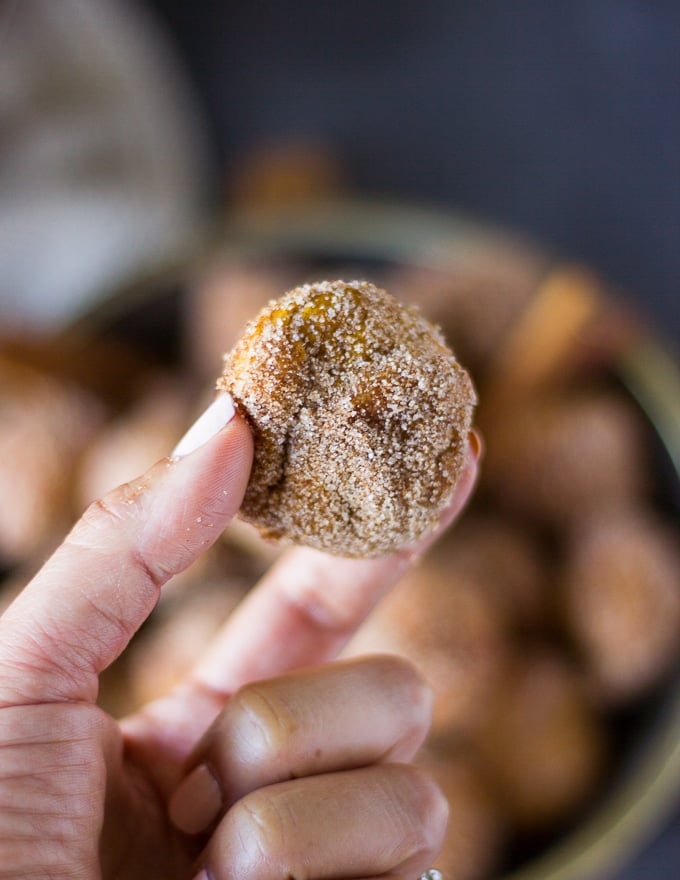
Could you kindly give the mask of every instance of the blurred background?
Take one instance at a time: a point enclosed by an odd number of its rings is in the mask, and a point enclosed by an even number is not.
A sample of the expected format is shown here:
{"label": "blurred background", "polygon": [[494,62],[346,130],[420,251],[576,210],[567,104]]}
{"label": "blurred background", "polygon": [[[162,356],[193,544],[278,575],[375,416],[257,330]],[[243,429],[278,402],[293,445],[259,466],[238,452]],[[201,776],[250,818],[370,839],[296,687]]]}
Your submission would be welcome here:
{"label": "blurred background", "polygon": [[[534,242],[550,262],[583,264],[602,276],[632,325],[644,325],[677,356],[680,325],[680,5],[674,0],[573,0],[566,2],[479,0],[320,3],[193,0],[0,0],[0,340],[13,357],[15,340],[57,335],[117,290],[194,250],[217,216],[257,204],[279,208],[287,203],[341,196],[427,206],[465,216]],[[626,865],[605,875],[616,880],[672,880],[680,872],[680,813],[676,812]],[[83,448],[110,417],[92,406],[68,399],[54,417],[77,425]],[[152,385],[156,424],[186,415],[162,383]],[[17,556],[4,562],[0,545],[0,567],[14,577]],[[126,376],[135,368],[116,362]]]}
{"label": "blurred background", "polygon": [[[122,273],[184,231],[190,210],[223,204],[238,170],[253,150],[292,144],[329,152],[344,174],[346,183],[361,192],[437,203],[537,237],[541,243],[601,270],[672,345],[680,329],[677,281],[680,276],[680,59],[680,11],[675,0],[622,0],[430,2],[298,3],[147,0],[45,2],[2,0],[2,152],[0,234],[3,296],[36,296],[51,289],[43,276],[75,272],[67,255],[84,233],[98,239],[79,255],[80,275],[95,278],[96,270]],[[52,257],[35,265],[30,223],[42,219],[50,232],[40,234],[41,252]],[[67,178],[70,191],[66,206],[52,198]],[[31,285],[19,278],[21,261],[31,267]],[[47,194],[61,209],[50,214],[44,204]]]}
{"label": "blurred background", "polygon": [[218,167],[226,173],[249,151],[271,141],[317,143],[336,154],[352,184],[362,192],[433,201],[536,236],[544,243],[604,271],[674,341],[680,328],[677,284],[680,276],[680,58],[680,10],[674,0],[576,0],[569,2],[481,0],[316,3],[232,2],[149,0],[181,53],[204,110]]}

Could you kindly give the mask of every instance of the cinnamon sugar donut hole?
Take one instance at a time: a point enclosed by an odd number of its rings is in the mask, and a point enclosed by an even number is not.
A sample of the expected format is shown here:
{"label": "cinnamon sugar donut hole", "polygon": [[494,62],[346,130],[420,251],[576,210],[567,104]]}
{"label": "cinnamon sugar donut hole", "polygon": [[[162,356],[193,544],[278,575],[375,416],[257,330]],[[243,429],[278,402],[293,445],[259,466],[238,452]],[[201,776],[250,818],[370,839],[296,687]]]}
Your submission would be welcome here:
{"label": "cinnamon sugar donut hole", "polygon": [[240,514],[270,537],[284,537],[340,556],[375,557],[406,547],[434,526],[452,496],[457,481],[463,471],[476,398],[471,379],[447,347],[442,334],[413,308],[401,305],[389,294],[366,281],[324,281],[298,287],[271,303],[248,325],[242,338],[227,356],[218,387],[230,393],[252,426],[255,437],[255,462]]}

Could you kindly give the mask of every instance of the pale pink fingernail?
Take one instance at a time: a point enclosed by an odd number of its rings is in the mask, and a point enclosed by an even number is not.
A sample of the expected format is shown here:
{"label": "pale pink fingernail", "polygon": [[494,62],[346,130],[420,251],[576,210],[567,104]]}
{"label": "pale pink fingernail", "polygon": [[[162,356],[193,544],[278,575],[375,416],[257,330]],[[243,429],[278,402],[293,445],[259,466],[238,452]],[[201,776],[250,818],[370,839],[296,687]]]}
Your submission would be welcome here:
{"label": "pale pink fingernail", "polygon": [[192,771],[183,781],[175,792],[170,801],[168,810],[171,821],[180,830],[188,834],[197,834],[207,829],[215,820],[218,816],[222,807],[222,794],[216,778],[205,764],[201,764]]}
{"label": "pale pink fingernail", "polygon": [[232,398],[226,393],[222,391],[191,426],[176,446],[172,454],[172,458],[182,458],[202,446],[228,424],[235,414],[235,408]]}
{"label": "pale pink fingernail", "polygon": [[481,435],[477,429],[473,428],[470,432],[468,438],[469,444],[475,459],[475,461],[479,461],[484,452],[484,442]]}
{"label": "pale pink fingernail", "polygon": [[210,880],[209,876],[205,870],[201,870],[193,879],[194,880]]}

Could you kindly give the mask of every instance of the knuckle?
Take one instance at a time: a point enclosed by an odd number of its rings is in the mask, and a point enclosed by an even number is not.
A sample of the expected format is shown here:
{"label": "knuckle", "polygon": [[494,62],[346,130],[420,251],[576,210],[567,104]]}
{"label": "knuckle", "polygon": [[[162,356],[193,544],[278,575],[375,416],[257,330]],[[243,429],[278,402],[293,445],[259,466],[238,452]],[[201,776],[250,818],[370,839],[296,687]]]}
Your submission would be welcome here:
{"label": "knuckle", "polygon": [[419,811],[424,832],[424,842],[428,857],[434,857],[441,847],[448,822],[449,814],[449,807],[448,802],[443,793],[432,777],[422,771],[417,770],[421,787],[421,796],[419,804]]}
{"label": "knuckle", "polygon": [[[137,496],[144,492],[145,484],[128,483],[121,486],[89,505],[65,542],[77,550],[95,554],[106,564],[110,579],[116,577],[120,580],[132,570],[137,571],[154,597],[172,573],[161,561],[155,560],[143,550],[136,525],[140,509],[135,503]],[[113,558],[111,552],[112,541],[122,551]]]}
{"label": "knuckle", "polygon": [[279,757],[299,728],[299,722],[287,704],[276,695],[273,689],[262,683],[247,685],[239,690],[232,699],[233,725],[235,735],[251,761],[266,764]]}
{"label": "knuckle", "polygon": [[376,666],[376,674],[380,681],[386,684],[385,690],[394,695],[410,709],[415,720],[428,723],[432,708],[433,700],[432,690],[414,664],[404,657],[396,655],[379,655],[373,658]]}
{"label": "knuckle", "polygon": [[84,537],[83,533],[98,536],[103,530],[108,530],[112,527],[117,528],[124,522],[129,512],[120,502],[121,487],[113,490],[101,498],[91,502],[86,508],[74,531],[75,535]]}
{"label": "knuckle", "polygon": [[257,790],[247,795],[239,801],[228,814],[230,839],[239,841],[239,848],[234,853],[234,860],[240,876],[257,876],[262,865],[275,863],[286,855],[291,849],[290,844],[291,823],[288,817],[288,812],[280,797]]}
{"label": "knuckle", "polygon": [[399,791],[403,798],[402,803],[405,821],[405,830],[400,845],[402,862],[422,864],[435,858],[442,845],[448,821],[449,809],[447,800],[431,776],[424,771],[411,765],[401,765],[397,769],[401,776],[399,783]]}
{"label": "knuckle", "polygon": [[424,740],[431,722],[434,699],[432,690],[412,662],[396,655],[378,655],[371,658],[372,672],[392,710],[398,713],[400,728],[399,738],[389,756],[391,760],[409,760]]}
{"label": "knuckle", "polygon": [[[342,592],[328,589],[323,574],[312,565],[307,565],[302,576],[299,575],[289,582],[283,581],[283,596],[289,607],[292,614],[313,631],[318,631],[343,638],[349,636],[355,629],[364,612],[364,598],[357,592],[357,596],[348,591]],[[296,557],[292,556],[288,558],[292,562]]]}

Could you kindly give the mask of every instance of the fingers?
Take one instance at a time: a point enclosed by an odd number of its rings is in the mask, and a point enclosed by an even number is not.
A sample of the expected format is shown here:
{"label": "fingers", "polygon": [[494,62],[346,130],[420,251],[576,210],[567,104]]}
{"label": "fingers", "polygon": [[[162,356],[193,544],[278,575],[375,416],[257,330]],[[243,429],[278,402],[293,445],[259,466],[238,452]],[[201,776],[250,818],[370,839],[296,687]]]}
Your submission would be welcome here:
{"label": "fingers", "polygon": [[170,814],[176,826],[189,834],[204,831],[226,809],[253,790],[282,781],[365,766],[378,762],[411,760],[423,741],[430,723],[432,695],[412,666],[398,657],[376,656],[307,670],[247,686],[236,693],[194,751],[191,770],[170,801]]}
{"label": "fingers", "polygon": [[406,551],[381,558],[364,560],[333,557],[308,548],[296,548],[281,558],[237,609],[191,676],[199,686],[220,693],[231,693],[245,682],[278,674],[285,670],[329,659],[336,655],[381,597],[398,579],[418,555],[422,554],[457,517],[471,494],[476,479],[480,449],[478,440],[472,439],[469,447],[466,467],[450,505],[445,511],[436,530]]}
{"label": "fingers", "polygon": [[417,557],[424,552],[458,516],[470,496],[476,480],[481,449],[479,438],[473,434],[470,441],[466,466],[449,507],[445,510],[436,529],[408,550],[385,557],[365,560],[333,557],[308,548],[296,548],[285,554],[250,593],[230,617],[187,680],[173,692],[155,701],[124,721],[124,728],[132,748],[140,750],[140,756],[150,748],[172,754],[173,759],[156,782],[163,790],[176,783],[174,767],[185,759],[189,750],[216,716],[229,696],[249,681],[272,677],[292,669],[325,661],[334,658],[381,597],[385,594]]}
{"label": "fingers", "polygon": [[429,777],[415,767],[399,764],[385,764],[360,769],[287,781],[256,790],[238,802],[225,816],[200,859],[201,868],[214,880],[240,880],[244,877],[256,877],[260,880],[278,880],[282,877],[334,878],[399,876],[416,877],[429,866],[440,849],[448,813],[446,801]]}
{"label": "fingers", "polygon": [[431,863],[442,842],[448,811],[447,803],[433,782],[419,770],[396,762],[410,759],[421,744],[429,722],[431,695],[413,668],[397,657],[371,657],[303,671],[274,680],[249,685],[236,694],[194,752],[195,766],[170,802],[170,818],[187,834],[213,830],[200,862],[200,879],[225,880],[247,876],[266,878],[416,877]]}
{"label": "fingers", "polygon": [[97,692],[97,675],[121,653],[128,641],[154,607],[162,584],[194,561],[218,536],[240,505],[252,462],[252,437],[244,422],[236,417],[229,397],[219,397],[177,448],[182,458],[160,461],[138,480],[122,486],[91,506],[47,564],[0,620],[0,704],[63,700],[95,700]]}

